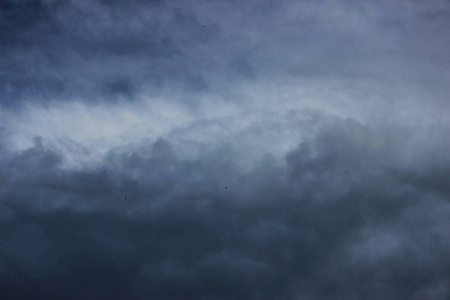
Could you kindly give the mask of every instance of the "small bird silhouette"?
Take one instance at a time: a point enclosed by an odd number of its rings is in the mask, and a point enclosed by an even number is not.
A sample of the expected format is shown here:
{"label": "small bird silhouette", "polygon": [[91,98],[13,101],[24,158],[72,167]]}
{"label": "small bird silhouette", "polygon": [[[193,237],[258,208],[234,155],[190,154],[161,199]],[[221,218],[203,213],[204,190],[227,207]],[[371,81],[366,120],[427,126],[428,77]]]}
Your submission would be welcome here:
{"label": "small bird silhouette", "polygon": [[227,189],[227,187],[224,188]]}
{"label": "small bird silhouette", "polygon": [[125,198],[126,199],[127,199],[126,195]]}
{"label": "small bird silhouette", "polygon": [[203,29],[205,26],[206,25],[203,25]]}

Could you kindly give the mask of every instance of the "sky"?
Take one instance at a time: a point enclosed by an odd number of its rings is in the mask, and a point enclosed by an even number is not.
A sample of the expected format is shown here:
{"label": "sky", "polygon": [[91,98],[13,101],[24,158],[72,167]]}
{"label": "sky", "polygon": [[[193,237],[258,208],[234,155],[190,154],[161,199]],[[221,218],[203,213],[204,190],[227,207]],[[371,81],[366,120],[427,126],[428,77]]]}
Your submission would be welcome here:
{"label": "sky", "polygon": [[5,0],[0,3],[0,299],[306,299],[450,299],[450,167],[450,2],[442,0],[429,1],[283,0],[279,1],[49,0]]}

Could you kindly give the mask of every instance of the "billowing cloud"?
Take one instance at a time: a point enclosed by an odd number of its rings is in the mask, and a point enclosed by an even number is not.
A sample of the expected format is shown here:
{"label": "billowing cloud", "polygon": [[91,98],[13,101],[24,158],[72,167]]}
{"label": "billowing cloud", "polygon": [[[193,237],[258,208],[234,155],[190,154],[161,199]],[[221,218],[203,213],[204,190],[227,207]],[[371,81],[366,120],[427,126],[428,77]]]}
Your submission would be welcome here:
{"label": "billowing cloud", "polygon": [[408,299],[446,299],[450,296],[449,185],[446,180],[450,174],[448,96],[448,2],[439,1],[427,4],[410,1],[357,3],[353,1],[248,2],[112,1],[21,1],[0,3],[1,68],[0,99],[0,298],[5,299]]}

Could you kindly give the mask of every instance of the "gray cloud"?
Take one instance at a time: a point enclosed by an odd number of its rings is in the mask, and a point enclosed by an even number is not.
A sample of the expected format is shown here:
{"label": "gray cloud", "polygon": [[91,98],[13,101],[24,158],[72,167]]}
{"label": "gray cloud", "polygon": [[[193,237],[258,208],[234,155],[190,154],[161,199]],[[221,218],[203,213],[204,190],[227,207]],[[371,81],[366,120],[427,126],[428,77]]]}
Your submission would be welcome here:
{"label": "gray cloud", "polygon": [[9,154],[2,166],[2,208],[10,213],[2,216],[1,252],[2,264],[2,297],[19,299],[31,297],[59,298],[68,290],[73,299],[94,294],[98,297],[139,299],[151,296],[159,298],[214,299],[219,298],[262,299],[308,297],[316,299],[395,299],[401,297],[422,299],[431,296],[442,299],[448,296],[449,269],[447,235],[448,195],[442,192],[440,175],[432,168],[422,167],[429,185],[397,175],[412,171],[397,162],[396,155],[406,151],[404,143],[384,138],[382,130],[350,121],[322,116],[320,129],[316,137],[302,143],[286,157],[286,167],[279,167],[268,156],[252,171],[244,173],[237,168],[232,150],[213,151],[191,161],[175,156],[171,143],[163,139],[134,151],[113,150],[99,169],[73,171],[60,169],[61,154],[44,146],[43,141],[36,139],[34,147],[21,153]]}
{"label": "gray cloud", "polygon": [[5,1],[0,4],[0,119],[0,299],[384,299],[446,299],[450,296],[449,185],[446,179],[450,173],[448,103],[448,2],[440,1],[425,4],[413,1],[358,2],[354,1],[250,1],[243,3],[235,1],[54,1]]}
{"label": "gray cloud", "polygon": [[141,84],[155,88],[167,82],[180,82],[188,88],[202,88],[206,86],[199,71],[194,71],[189,63],[189,52],[193,45],[206,42],[210,39],[213,28],[203,29],[202,24],[188,11],[183,11],[162,3],[151,5],[135,2],[124,5],[122,3],[78,2],[11,1],[4,4],[2,10],[4,27],[1,34],[4,41],[2,52],[4,56],[2,78],[2,98],[9,104],[8,99],[27,100],[31,97],[44,100],[55,98],[62,99],[84,98],[94,102],[104,98],[105,102],[113,99],[118,90],[102,88],[105,82],[110,82],[113,77],[123,77],[122,82],[130,81],[135,83],[137,89]]}
{"label": "gray cloud", "polygon": [[[448,44],[445,19],[438,17],[445,12],[446,4],[422,5],[410,1],[361,4],[351,1],[292,4],[288,0],[275,5],[264,2],[234,3],[199,3],[195,6],[174,1],[129,1],[125,6],[122,2],[82,1],[6,1],[2,6],[2,65],[0,93],[3,105],[10,106],[19,101],[80,100],[91,102],[114,101],[122,97],[129,101],[142,94],[160,94],[176,86],[186,93],[197,93],[206,91],[233,90],[232,86],[243,81],[251,81],[257,78],[278,77],[299,80],[299,84],[307,84],[306,79],[335,80],[348,84],[369,80],[384,83],[384,88],[393,83],[410,89],[424,80],[431,81],[435,92],[444,95],[449,91],[446,70],[439,71],[434,64],[448,65],[446,51]],[[117,80],[122,83],[122,89],[111,88]]]}

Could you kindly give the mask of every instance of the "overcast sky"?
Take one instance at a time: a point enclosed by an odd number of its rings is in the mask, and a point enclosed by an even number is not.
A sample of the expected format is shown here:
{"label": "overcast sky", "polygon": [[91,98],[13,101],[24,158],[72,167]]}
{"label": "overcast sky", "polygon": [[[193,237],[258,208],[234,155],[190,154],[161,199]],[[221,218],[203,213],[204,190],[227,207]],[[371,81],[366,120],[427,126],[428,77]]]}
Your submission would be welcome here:
{"label": "overcast sky", "polygon": [[328,299],[450,299],[450,3],[444,0],[428,1],[324,1],[206,1],[5,0],[0,2],[0,299]]}

